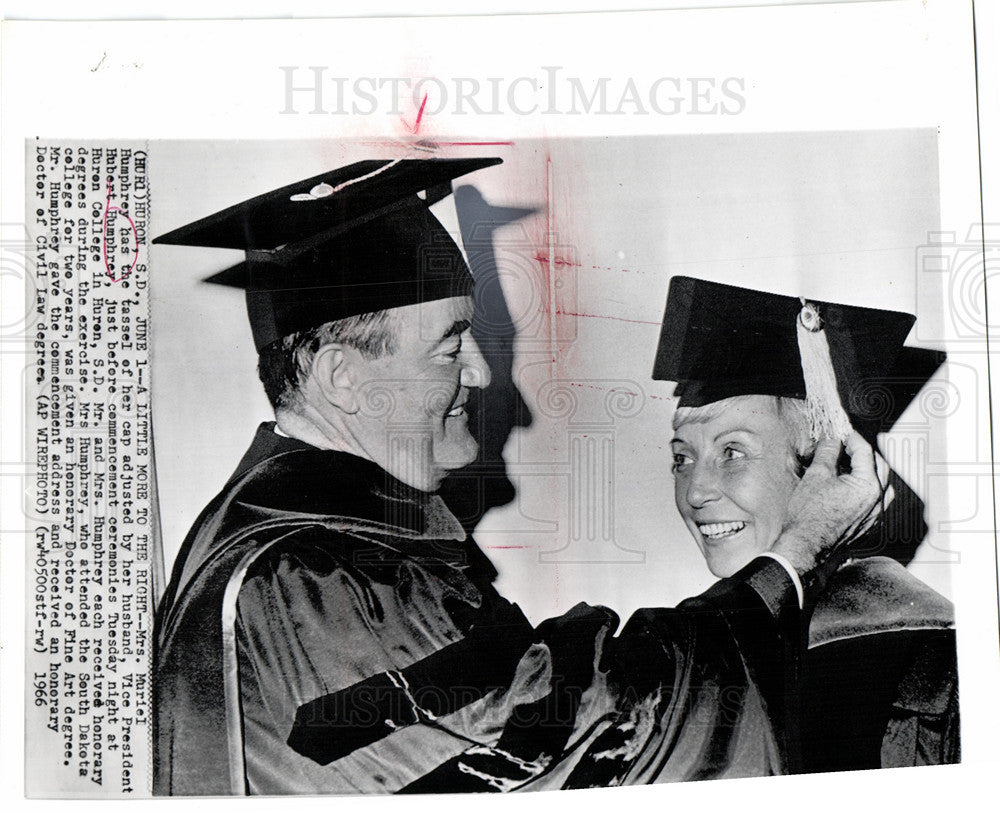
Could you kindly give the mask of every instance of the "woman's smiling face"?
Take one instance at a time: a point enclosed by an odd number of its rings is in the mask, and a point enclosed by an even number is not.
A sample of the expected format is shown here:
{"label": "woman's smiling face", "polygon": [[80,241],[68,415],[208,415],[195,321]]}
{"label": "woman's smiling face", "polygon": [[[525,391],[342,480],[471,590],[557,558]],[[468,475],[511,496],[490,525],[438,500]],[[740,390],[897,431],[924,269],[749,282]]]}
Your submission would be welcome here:
{"label": "woman's smiling face", "polygon": [[777,400],[770,396],[753,395],[726,399],[702,408],[689,409],[675,424],[673,443],[676,506],[701,550],[712,573],[720,578],[731,576],[757,555],[770,549],[780,534],[785,521],[789,499],[799,481],[792,433],[779,414]]}

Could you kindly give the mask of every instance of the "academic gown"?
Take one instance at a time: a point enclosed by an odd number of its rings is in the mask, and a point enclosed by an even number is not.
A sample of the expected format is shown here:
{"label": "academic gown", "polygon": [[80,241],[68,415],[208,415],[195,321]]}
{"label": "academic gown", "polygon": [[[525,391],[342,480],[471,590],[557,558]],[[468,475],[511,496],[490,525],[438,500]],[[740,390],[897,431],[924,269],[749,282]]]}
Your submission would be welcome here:
{"label": "academic gown", "polygon": [[958,688],[953,605],[891,558],[872,557],[849,562],[833,574],[817,602],[808,627],[808,646],[800,666],[802,771],[809,772],[956,763],[960,757]]}
{"label": "academic gown", "polygon": [[639,610],[617,634],[619,619],[610,609],[582,604],[535,627],[491,585],[497,573],[438,496],[410,489],[368,461],[279,436],[265,423],[227,486],[203,511],[183,544],[157,615],[154,694],[154,793],[187,795],[485,791],[599,786],[786,772],[795,732],[784,701],[802,622],[791,579],[778,562],[763,558],[676,609]]}

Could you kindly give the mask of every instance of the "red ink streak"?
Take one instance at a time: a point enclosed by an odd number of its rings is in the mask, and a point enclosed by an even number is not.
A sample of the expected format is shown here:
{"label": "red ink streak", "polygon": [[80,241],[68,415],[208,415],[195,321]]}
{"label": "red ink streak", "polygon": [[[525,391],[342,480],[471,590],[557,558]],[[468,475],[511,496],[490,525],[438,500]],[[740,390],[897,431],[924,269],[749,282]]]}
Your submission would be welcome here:
{"label": "red ink streak", "polygon": [[415,135],[418,131],[420,126],[422,117],[424,112],[428,96],[425,93],[414,124],[412,128],[406,121],[407,120],[401,118],[403,125],[407,130]]}
{"label": "red ink streak", "polygon": [[[584,267],[579,263],[574,263],[568,260],[554,259],[551,263],[558,267]],[[541,264],[545,265],[549,265],[549,257],[539,254],[534,257],[535,260]]]}
{"label": "red ink streak", "polygon": [[[108,183],[108,191],[102,226],[103,258],[107,275],[115,282],[122,282],[131,272],[138,261],[138,239],[137,230],[134,223],[127,213],[119,207],[111,205],[111,197],[112,181],[109,176]],[[127,220],[132,231],[135,241],[134,257],[131,264],[120,277],[115,278],[109,264],[107,252],[107,229],[108,219],[111,212],[118,212]]]}
{"label": "red ink streak", "polygon": [[511,550],[528,549],[533,546],[503,545],[488,545],[484,547],[488,549],[501,550]]}
{"label": "red ink streak", "polygon": [[662,323],[658,321],[657,322],[649,321],[628,319],[624,318],[605,315],[580,313],[557,310],[556,313],[560,315],[605,319],[638,324],[643,324],[660,326]]}
{"label": "red ink streak", "polygon": [[[357,142],[358,144],[363,146],[388,147],[397,148],[405,143],[398,138],[394,139],[374,140],[365,140]],[[403,125],[409,130],[409,125],[401,118]]]}
{"label": "red ink streak", "polygon": [[413,131],[415,133],[418,131],[425,108],[428,96],[425,92],[414,126]]}
{"label": "red ink streak", "polygon": [[631,397],[639,397],[638,393],[625,390],[621,390],[617,388],[613,388],[609,391],[607,388],[589,384],[585,384],[578,382],[570,382],[570,386],[585,388],[614,393],[620,392]]}
{"label": "red ink streak", "polygon": [[[635,272],[631,269],[608,266],[592,265],[588,267],[594,270],[609,271],[617,271],[623,273],[646,273],[639,271]],[[576,263],[568,260],[556,259],[553,262],[554,265],[567,267],[569,266],[582,268],[585,267],[582,263]],[[549,261],[548,257],[542,254],[538,254],[533,258],[541,264],[547,265]]]}
{"label": "red ink streak", "polygon": [[[578,382],[570,382],[570,386],[582,388],[587,388],[607,392],[607,388],[602,387],[590,384],[585,384]],[[616,388],[609,391],[611,392],[620,392],[631,397],[639,397],[639,393],[632,392],[627,390],[619,390]],[[655,400],[668,401],[673,399],[660,396],[649,394],[645,396]],[[553,451],[558,451],[558,449],[553,449]]]}
{"label": "red ink streak", "polygon": [[513,146],[515,142],[509,141],[496,141],[492,142],[486,141],[481,142],[473,141],[462,141],[448,142],[437,141],[433,142],[435,146]]}
{"label": "red ink streak", "polygon": [[[456,141],[420,141],[418,146],[431,150],[442,147],[485,146],[513,146],[514,142],[499,142]],[[379,140],[364,140],[356,143],[367,146],[398,148],[406,143],[398,139],[381,139]],[[411,129],[404,119],[402,122],[408,131]]]}
{"label": "red ink streak", "polygon": [[412,128],[407,124],[405,120],[403,122],[404,126],[413,134],[417,134],[426,105],[428,95],[425,93],[414,124]]}

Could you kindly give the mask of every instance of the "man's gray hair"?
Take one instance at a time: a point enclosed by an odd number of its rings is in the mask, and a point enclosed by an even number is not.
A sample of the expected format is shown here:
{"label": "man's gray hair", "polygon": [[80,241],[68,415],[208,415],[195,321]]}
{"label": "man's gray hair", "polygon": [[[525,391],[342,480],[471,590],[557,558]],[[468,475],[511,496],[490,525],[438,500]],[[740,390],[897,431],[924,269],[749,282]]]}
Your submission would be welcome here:
{"label": "man's gray hair", "polygon": [[286,336],[260,350],[258,362],[258,374],[269,400],[276,411],[280,409],[294,409],[300,385],[307,380],[312,363],[319,349],[327,344],[338,343],[357,349],[366,358],[372,359],[396,352],[396,323],[391,311],[384,310],[349,317],[326,323],[318,327]]}

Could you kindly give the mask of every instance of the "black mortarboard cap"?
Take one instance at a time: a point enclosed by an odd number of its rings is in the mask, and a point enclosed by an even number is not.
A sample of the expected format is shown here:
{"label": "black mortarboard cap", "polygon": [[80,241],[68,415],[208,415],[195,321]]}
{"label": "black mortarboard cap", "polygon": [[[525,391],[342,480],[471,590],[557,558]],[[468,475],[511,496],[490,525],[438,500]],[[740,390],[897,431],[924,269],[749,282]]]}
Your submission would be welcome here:
{"label": "black mortarboard cap", "polygon": [[[805,307],[802,299],[677,276],[671,282],[653,374],[653,379],[677,381],[674,394],[680,406],[701,406],[733,396],[756,394],[807,399],[807,389],[803,372],[797,322]],[[902,346],[916,318],[905,313],[808,300],[819,315],[827,344],[830,365],[835,373],[837,395],[852,425],[875,448],[879,432],[888,432],[947,357],[942,351]],[[828,563],[832,567],[846,556],[887,555],[906,565],[927,533],[923,502],[897,473],[890,471],[889,480],[895,495],[879,523]]]}
{"label": "black mortarboard cap", "polygon": [[679,406],[700,406],[738,395],[758,394],[807,399],[798,323],[807,303],[819,315],[840,402],[854,425],[870,438],[890,427],[944,358],[939,354],[902,346],[916,318],[907,313],[838,304],[768,293],[686,277],[672,278],[652,378],[678,382],[674,391]]}
{"label": "black mortarboard cap", "polygon": [[246,260],[211,277],[205,281],[244,289],[255,346],[259,350],[285,336],[350,316],[472,293],[472,275],[456,243],[427,207],[451,194],[451,181],[470,172],[501,163],[499,158],[409,159],[363,161],[297,182],[242,202],[156,238],[153,243],[238,249],[246,251]]}
{"label": "black mortarboard cap", "polygon": [[857,380],[850,389],[846,406],[854,427],[874,446],[878,433],[889,431],[945,361],[946,355],[945,351],[911,347],[902,347],[891,369],[885,374]]}

